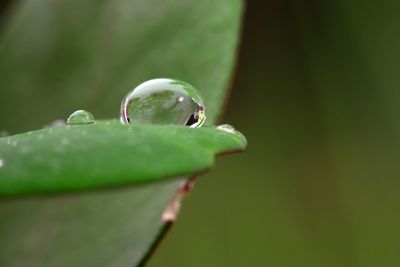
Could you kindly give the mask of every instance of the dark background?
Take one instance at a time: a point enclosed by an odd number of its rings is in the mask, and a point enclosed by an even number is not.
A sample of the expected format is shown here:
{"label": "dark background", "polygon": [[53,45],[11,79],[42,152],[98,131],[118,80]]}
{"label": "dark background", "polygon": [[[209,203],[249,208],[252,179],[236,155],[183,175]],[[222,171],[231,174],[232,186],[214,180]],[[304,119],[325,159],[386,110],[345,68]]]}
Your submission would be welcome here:
{"label": "dark background", "polygon": [[246,153],[219,158],[216,166],[212,172],[200,178],[191,197],[186,200],[179,220],[150,263],[149,267],[166,266],[362,266],[400,266],[399,168],[400,60],[400,30],[399,4],[395,1],[361,1],[356,0],[318,1],[271,0],[267,1],[248,1],[246,10],[239,57],[230,100],[222,122],[234,125],[248,137],[249,145]]}

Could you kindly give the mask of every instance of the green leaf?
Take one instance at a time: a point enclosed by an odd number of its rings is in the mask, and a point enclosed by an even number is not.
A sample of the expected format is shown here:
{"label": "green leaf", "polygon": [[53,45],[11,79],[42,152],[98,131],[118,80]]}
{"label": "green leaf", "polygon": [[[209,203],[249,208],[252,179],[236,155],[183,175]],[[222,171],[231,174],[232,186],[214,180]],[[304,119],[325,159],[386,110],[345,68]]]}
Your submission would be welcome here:
{"label": "green leaf", "polygon": [[124,96],[136,85],[153,78],[173,78],[187,82],[200,91],[207,107],[207,123],[212,124],[218,116],[225,97],[225,92],[233,65],[238,36],[241,7],[241,0],[206,0],[194,1],[174,0],[170,1],[158,0],[118,0],[112,1],[82,0],[67,0],[61,1],[43,0],[27,1],[17,1],[10,8],[9,20],[4,23],[0,37],[0,118],[2,130],[14,132],[28,131],[43,126],[56,119],[65,118],[72,112],[78,109],[88,110],[98,118],[115,118],[119,112],[119,106]]}
{"label": "green leaf", "polygon": [[[180,79],[193,85],[202,93],[207,109],[207,123],[212,124],[220,113],[233,64],[238,37],[241,8],[241,0],[228,0],[173,1],[154,0],[78,1],[24,0],[15,2],[2,25],[0,40],[0,127],[13,133],[39,128],[56,119],[65,118],[73,111],[79,109],[89,110],[98,118],[117,117],[120,102],[132,87],[151,78],[164,77]],[[134,266],[144,262],[143,258],[163,231],[165,224],[159,218],[181,181],[188,179],[183,177],[158,182],[112,189],[46,196],[41,195],[12,199],[3,199],[0,203],[0,266],[97,266]],[[108,165],[117,164],[119,159],[115,158]],[[4,170],[10,162],[5,159]],[[92,157],[98,153],[94,149]]]}
{"label": "green leaf", "polygon": [[119,188],[121,189],[95,191],[82,194],[64,194],[45,197],[31,197],[12,200],[4,200],[0,202],[0,235],[1,239],[0,260],[0,266],[12,267],[17,266],[41,266],[45,267],[64,266],[135,266],[139,263],[163,228],[165,224],[161,219],[161,215],[171,197],[175,192],[179,184],[184,178],[174,180],[168,180],[157,183],[147,183],[140,186]]}
{"label": "green leaf", "polygon": [[138,125],[124,125],[117,121],[110,122],[99,122],[89,125],[65,126],[50,128],[4,138],[0,138],[0,196],[13,196],[30,193],[73,191],[98,187],[122,185],[132,183],[153,181],[168,177],[177,177],[206,170],[212,166],[214,154],[245,149],[246,141],[243,135],[223,131],[214,127],[192,128],[181,126]]}

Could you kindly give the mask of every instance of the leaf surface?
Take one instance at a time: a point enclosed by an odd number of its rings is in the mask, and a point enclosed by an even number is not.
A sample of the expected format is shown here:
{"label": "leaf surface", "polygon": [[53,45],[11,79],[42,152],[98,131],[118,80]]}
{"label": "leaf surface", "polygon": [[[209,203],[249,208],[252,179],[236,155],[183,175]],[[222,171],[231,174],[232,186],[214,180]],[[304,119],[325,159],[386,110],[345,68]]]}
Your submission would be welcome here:
{"label": "leaf surface", "polygon": [[246,141],[243,135],[222,131],[215,127],[192,128],[181,126],[140,125],[124,125],[117,121],[111,121],[85,125],[65,126],[44,129],[4,138],[0,138],[0,196],[15,196],[20,194],[73,191],[108,186],[117,186],[131,183],[148,182],[170,177],[176,177],[195,173],[206,170],[213,164],[214,155],[244,149]]}
{"label": "leaf surface", "polygon": [[[74,110],[85,109],[93,113],[96,118],[114,118],[118,116],[120,101],[133,87],[146,80],[162,77],[179,79],[190,83],[202,93],[207,109],[207,124],[213,124],[220,112],[233,66],[238,37],[241,11],[241,0],[166,1],[162,0],[142,0],[138,1],[122,0],[111,1],[49,0],[23,0],[14,2],[2,24],[0,35],[0,129],[15,133],[39,128],[56,119],[65,118]],[[5,199],[0,202],[0,266],[52,266],[134,266],[138,264],[158,237],[164,225],[160,219],[161,213],[185,176],[181,178],[120,188],[47,196],[40,195],[14,199]],[[125,161],[117,156],[105,166],[95,166],[106,171],[97,175],[105,175]],[[24,151],[22,145],[27,135],[9,137],[18,139],[16,152],[7,151],[7,157]],[[48,158],[49,166],[43,167],[56,172],[60,162],[50,165],[53,159]],[[11,162],[5,157],[2,169],[6,170]],[[70,169],[70,180],[76,179],[76,170]],[[84,177],[80,183],[88,183],[93,177]],[[96,151],[92,151],[90,157],[100,159]],[[28,159],[32,165],[40,154]],[[70,144],[63,146],[61,137],[59,149],[65,149]],[[129,176],[114,177],[121,182]],[[43,145],[40,149],[50,149],[56,147]],[[180,152],[186,148],[175,146]],[[213,159],[207,156],[207,165]],[[82,147],[89,144],[81,142]],[[70,158],[65,164],[74,160]]]}

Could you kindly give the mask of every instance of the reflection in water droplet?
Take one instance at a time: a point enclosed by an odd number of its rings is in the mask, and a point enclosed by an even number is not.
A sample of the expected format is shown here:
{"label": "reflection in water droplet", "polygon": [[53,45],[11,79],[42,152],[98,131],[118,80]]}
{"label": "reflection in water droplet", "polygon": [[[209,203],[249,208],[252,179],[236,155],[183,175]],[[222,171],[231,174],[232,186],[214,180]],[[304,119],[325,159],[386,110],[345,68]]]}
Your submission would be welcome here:
{"label": "reflection in water droplet", "polygon": [[3,167],[5,163],[3,159],[0,159],[0,168]]}
{"label": "reflection in water droplet", "polygon": [[199,127],[205,122],[205,107],[201,97],[195,88],[188,84],[180,81],[168,79],[155,79],[142,83],[128,94],[123,101],[121,107],[121,122],[127,124],[165,124],[184,125],[192,127]]}
{"label": "reflection in water droplet", "polygon": [[223,125],[219,125],[217,128],[217,129],[230,133],[236,133],[236,131],[234,127],[228,124],[221,124]]}
{"label": "reflection in water droplet", "polygon": [[95,122],[95,118],[94,117],[90,112],[83,110],[80,110],[73,112],[69,117],[66,124],[71,125],[88,124],[92,124]]}

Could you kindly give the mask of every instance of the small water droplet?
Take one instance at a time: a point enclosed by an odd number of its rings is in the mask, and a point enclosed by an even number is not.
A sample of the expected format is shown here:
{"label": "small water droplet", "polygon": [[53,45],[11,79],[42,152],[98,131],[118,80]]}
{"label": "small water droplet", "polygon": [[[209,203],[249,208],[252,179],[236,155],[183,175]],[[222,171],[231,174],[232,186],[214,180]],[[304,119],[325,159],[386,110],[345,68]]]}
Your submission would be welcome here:
{"label": "small water droplet", "polygon": [[234,128],[234,127],[228,124],[222,124],[217,127],[217,129],[230,134],[233,134],[240,139],[244,147],[247,145],[247,140],[245,136]]}
{"label": "small water droplet", "polygon": [[125,124],[165,124],[184,125],[192,127],[199,127],[205,122],[205,107],[202,99],[197,90],[187,83],[170,79],[153,79],[141,84],[131,91],[124,99],[121,105],[121,122]]}
{"label": "small water droplet", "polygon": [[52,128],[50,127],[56,127],[66,125],[66,124],[65,120],[59,119],[57,120],[56,120],[45,126],[46,127]]}
{"label": "small water droplet", "polygon": [[0,133],[0,137],[4,137],[9,136],[9,133],[7,131],[3,130],[1,130]]}
{"label": "small water droplet", "polygon": [[13,146],[17,146],[18,144],[16,141],[12,141],[11,144]]}
{"label": "small water droplet", "polygon": [[94,117],[90,112],[83,110],[77,110],[70,115],[67,121],[67,124],[70,125],[88,124],[92,124],[95,122],[95,118]]}
{"label": "small water droplet", "polygon": [[3,159],[0,159],[0,168],[4,166],[5,162]]}
{"label": "small water droplet", "polygon": [[221,124],[223,125],[219,125],[217,128],[217,129],[230,133],[236,133],[236,131],[234,127],[228,124]]}

